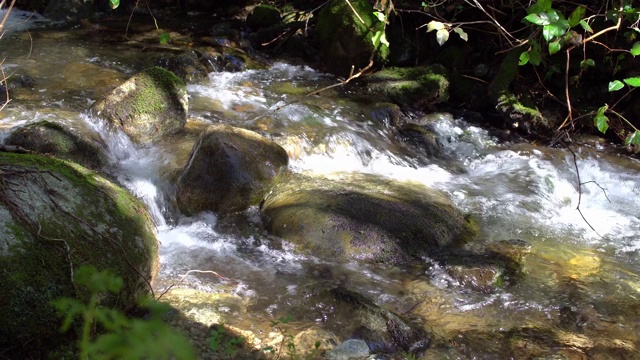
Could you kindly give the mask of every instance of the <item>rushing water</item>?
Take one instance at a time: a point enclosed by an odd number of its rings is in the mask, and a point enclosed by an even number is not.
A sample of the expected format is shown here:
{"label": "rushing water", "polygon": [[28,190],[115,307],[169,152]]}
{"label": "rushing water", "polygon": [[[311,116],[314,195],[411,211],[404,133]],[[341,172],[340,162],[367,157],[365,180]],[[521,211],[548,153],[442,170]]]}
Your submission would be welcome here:
{"label": "rushing water", "polygon": [[[0,140],[18,126],[43,119],[63,121],[102,135],[114,163],[109,174],[147,203],[158,228],[162,268],[155,287],[161,292],[171,285],[211,293],[229,293],[246,302],[245,315],[224,320],[241,329],[253,321],[290,315],[300,324],[319,324],[340,336],[348,337],[349,313],[312,295],[312,289],[339,282],[400,313],[410,311],[421,319],[439,342],[442,357],[492,357],[508,348],[517,359],[527,341],[545,345],[569,357],[575,348],[581,351],[632,351],[637,348],[640,324],[640,181],[637,176],[640,162],[611,154],[595,145],[565,150],[499,142],[484,129],[445,114],[437,115],[433,127],[442,146],[442,155],[430,159],[400,140],[383,122],[375,121],[364,98],[337,88],[309,97],[295,95],[332,84],[336,79],[303,66],[275,63],[267,70],[250,70],[238,73],[211,73],[205,81],[187,87],[190,97],[190,121],[185,132],[150,146],[136,148],[124,134],[111,132],[87,113],[89,106],[108,89],[147,64],[136,50],[79,39],[71,33],[43,31],[28,36],[19,32],[2,40],[5,68],[36,78],[34,89],[17,89],[10,105],[0,114]],[[219,121],[265,133],[289,151],[292,171],[330,175],[336,172],[357,172],[377,174],[400,181],[415,181],[445,191],[460,209],[475,216],[482,228],[479,242],[485,245],[511,239],[522,239],[528,246],[523,277],[511,285],[486,292],[471,290],[449,275],[440,263],[425,258],[423,267],[404,269],[356,264],[333,264],[294,253],[292,246],[263,232],[257,208],[222,219],[208,212],[190,218],[179,215],[172,205],[172,175],[182,167],[199,129]],[[552,340],[540,340],[549,328],[555,331]],[[522,354],[535,354],[535,350],[523,350]],[[232,311],[221,305],[221,313]],[[582,185],[578,185],[577,167]]]}

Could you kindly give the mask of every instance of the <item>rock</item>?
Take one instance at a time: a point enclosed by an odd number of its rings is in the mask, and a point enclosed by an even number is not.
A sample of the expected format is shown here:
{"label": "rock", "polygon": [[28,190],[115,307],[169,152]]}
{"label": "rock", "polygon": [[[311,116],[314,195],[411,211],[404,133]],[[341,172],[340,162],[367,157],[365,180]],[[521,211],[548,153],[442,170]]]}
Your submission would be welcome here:
{"label": "rock", "polygon": [[430,157],[437,155],[441,152],[441,146],[436,134],[428,129],[428,128],[413,124],[407,124],[400,127],[399,130],[400,139]]}
{"label": "rock", "polygon": [[297,250],[319,257],[337,260],[355,259],[375,263],[404,263],[447,246],[470,239],[475,231],[444,194],[419,184],[399,182],[373,175],[361,174],[341,174],[332,179],[285,173],[278,177],[276,184],[266,197],[261,207],[261,216],[267,230],[297,245]]}
{"label": "rock", "polygon": [[426,350],[430,344],[430,340],[421,325],[414,324],[404,319],[392,311],[378,305],[363,295],[342,286],[337,286],[329,291],[334,298],[343,303],[347,303],[352,307],[349,327],[354,329],[350,337],[361,339],[367,344],[367,348],[377,353],[391,353],[410,352],[415,354]]}
{"label": "rock", "polygon": [[18,129],[9,136],[5,143],[8,145],[20,146],[33,152],[44,154],[49,154],[61,159],[72,161],[94,170],[99,170],[108,165],[108,158],[97,134],[90,134],[81,135],[65,125],[48,121],[40,121]]}
{"label": "rock", "polygon": [[479,265],[470,264],[466,265],[458,265],[446,266],[447,273],[462,286],[467,289],[482,293],[492,293],[505,285],[505,269],[499,266],[499,264],[483,264]]}
{"label": "rock", "polygon": [[[373,58],[379,63],[384,62],[388,56],[389,52],[388,46],[379,42],[375,46],[371,39],[380,31],[384,31],[384,23],[375,18],[373,6],[366,0],[352,0],[348,2],[341,0],[332,0],[329,4],[325,5],[319,14],[317,26],[320,45],[321,60],[327,71],[342,76],[348,76],[353,67],[356,72],[368,65],[372,52],[377,55]],[[354,14],[351,5],[355,10],[358,15]]]}
{"label": "rock", "polygon": [[[76,288],[72,281],[72,270],[83,265],[90,265],[99,270],[107,269],[124,280],[124,288],[115,296],[101,299],[101,305],[127,311],[136,305],[138,297],[148,292],[150,282],[158,269],[158,245],[152,221],[143,204],[125,190],[93,172],[73,163],[37,155],[22,155],[0,152],[0,168],[2,181],[0,185],[0,294],[0,347],[20,352],[15,358],[46,358],[50,350],[66,343],[69,337],[59,331],[62,320],[51,306],[51,301],[61,297],[78,297],[84,299],[88,294],[81,288]],[[14,358],[11,353],[2,353],[10,358]]]}
{"label": "rock", "polygon": [[364,341],[356,339],[351,339],[344,342],[335,348],[327,352],[326,356],[325,356],[327,360],[357,360],[365,358],[369,355],[369,350],[368,345]]}
{"label": "rock", "polygon": [[280,11],[276,8],[272,6],[268,5],[257,5],[253,10],[247,17],[246,21],[247,25],[253,29],[267,28],[272,26],[277,25],[281,22],[281,16]]}
{"label": "rock", "polygon": [[244,210],[250,206],[259,204],[268,190],[273,179],[283,167],[288,165],[288,156],[282,147],[254,132],[226,125],[212,125],[205,130],[192,149],[189,161],[178,181],[176,195],[177,204],[181,211],[189,215],[204,211],[211,211],[226,214]]}
{"label": "rock", "polygon": [[337,337],[331,333],[316,326],[303,330],[294,337],[293,342],[297,353],[302,354],[310,354],[309,358],[316,358],[312,355],[319,355],[335,347]]}
{"label": "rock", "polygon": [[154,141],[165,135],[183,127],[187,119],[188,105],[188,99],[184,82],[171,72],[159,67],[153,67],[135,75],[117,88],[109,95],[95,104],[92,110],[98,116],[104,118],[112,124],[122,129],[135,143],[145,143]]}
{"label": "rock", "polygon": [[406,68],[392,67],[387,68],[376,73],[367,78],[368,84],[370,91],[381,93],[397,104],[417,108],[427,108],[447,101],[449,97],[448,91],[449,83],[446,74],[446,70],[442,65],[435,64],[428,66],[422,66]]}
{"label": "rock", "polygon": [[197,53],[193,51],[188,51],[173,56],[168,59],[161,62],[162,67],[173,73],[183,81],[189,83],[193,83],[206,78],[208,71],[207,67],[201,63]]}

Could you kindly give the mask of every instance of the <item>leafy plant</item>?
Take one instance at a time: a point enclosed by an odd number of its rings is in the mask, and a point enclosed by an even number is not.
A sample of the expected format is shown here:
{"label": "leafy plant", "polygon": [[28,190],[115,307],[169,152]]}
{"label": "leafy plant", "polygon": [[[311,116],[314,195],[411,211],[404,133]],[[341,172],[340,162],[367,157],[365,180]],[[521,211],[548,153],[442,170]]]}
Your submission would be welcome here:
{"label": "leafy plant", "polygon": [[162,320],[162,316],[169,310],[168,306],[149,299],[143,299],[140,306],[148,310],[149,316],[145,319],[130,318],[118,310],[101,306],[100,300],[110,293],[117,293],[122,289],[123,283],[122,279],[107,271],[97,271],[93,267],[83,266],[74,272],[74,281],[76,286],[86,288],[90,294],[87,303],[74,298],[62,298],[55,300],[53,304],[64,318],[61,331],[68,331],[79,320],[81,324],[81,330],[78,345],[80,359],[116,359],[131,360],[144,358],[153,359],[175,359],[190,360],[196,358],[189,342],[182,334],[172,329]]}
{"label": "leafy plant", "polygon": [[214,352],[222,351],[226,355],[230,358],[233,358],[238,351],[244,340],[242,337],[238,337],[234,336],[228,337],[228,335],[224,325],[218,325],[216,328],[211,330],[210,336],[208,339],[210,347]]}

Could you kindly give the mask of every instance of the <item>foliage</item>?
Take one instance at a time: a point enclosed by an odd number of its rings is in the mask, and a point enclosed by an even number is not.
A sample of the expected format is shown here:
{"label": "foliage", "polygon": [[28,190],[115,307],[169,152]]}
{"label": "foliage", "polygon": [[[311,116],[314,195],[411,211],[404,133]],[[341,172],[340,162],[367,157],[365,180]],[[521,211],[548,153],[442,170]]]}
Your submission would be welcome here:
{"label": "foliage", "polygon": [[221,351],[227,356],[231,359],[235,356],[238,351],[244,340],[242,337],[238,337],[232,336],[229,338],[225,329],[224,325],[219,325],[214,329],[212,330],[208,339],[209,345],[211,349],[215,352]]}
{"label": "foliage", "polygon": [[104,308],[100,304],[100,299],[109,294],[117,294],[123,286],[123,280],[108,271],[97,271],[93,267],[83,266],[74,272],[74,282],[77,287],[85,288],[89,293],[89,299],[85,302],[72,298],[62,298],[55,300],[53,304],[64,318],[61,331],[68,331],[79,322],[81,330],[78,342],[79,359],[140,359],[144,358],[155,359],[177,359],[190,360],[196,358],[189,342],[182,334],[174,330],[163,321],[162,316],[169,310],[167,306],[148,299],[141,300],[141,307],[149,311],[149,315],[146,319],[130,318],[117,309]]}

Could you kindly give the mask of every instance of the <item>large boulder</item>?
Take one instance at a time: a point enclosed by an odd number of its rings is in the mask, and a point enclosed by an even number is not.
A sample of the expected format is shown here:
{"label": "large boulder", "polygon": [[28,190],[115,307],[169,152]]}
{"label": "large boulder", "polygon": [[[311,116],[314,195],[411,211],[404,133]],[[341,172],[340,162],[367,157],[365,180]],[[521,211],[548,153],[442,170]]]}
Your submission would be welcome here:
{"label": "large boulder", "polygon": [[353,66],[356,72],[368,64],[373,53],[373,59],[380,63],[386,61],[390,48],[379,40],[384,31],[384,24],[374,14],[374,7],[366,0],[353,0],[349,2],[342,0],[333,0],[324,6],[319,15],[317,27],[321,51],[321,60],[326,70],[337,75],[348,76]]}
{"label": "large boulder", "polygon": [[419,184],[403,183],[372,175],[362,174],[343,174],[331,179],[286,173],[281,175],[261,206],[261,216],[268,231],[297,245],[298,250],[323,258],[338,260],[354,259],[378,263],[403,263],[472,237],[474,232],[473,227],[444,194]]}
{"label": "large boulder", "polygon": [[188,98],[185,83],[173,73],[159,67],[152,67],[135,75],[118,87],[109,95],[95,104],[92,111],[98,116],[105,119],[112,124],[122,129],[135,143],[145,143],[154,141],[166,134],[176,131],[185,125],[188,111]]}
{"label": "large boulder", "polygon": [[250,206],[259,204],[270,187],[272,180],[282,167],[286,167],[288,163],[288,155],[282,147],[254,132],[226,125],[212,125],[205,130],[192,149],[188,163],[178,181],[176,196],[177,205],[183,213],[190,215],[203,211],[212,211],[225,214],[244,210]]}
{"label": "large boulder", "polygon": [[4,142],[8,145],[12,145],[19,146],[37,153],[44,154],[49,154],[59,158],[71,161],[95,170],[99,170],[108,164],[108,158],[97,134],[88,132],[86,128],[75,132],[71,127],[56,122],[44,121],[40,121],[20,128],[13,132]]}
{"label": "large boulder", "polygon": [[93,172],[73,163],[43,156],[0,153],[0,299],[0,348],[9,349],[3,356],[11,358],[46,358],[50,350],[69,341],[59,330],[62,320],[52,306],[50,301],[62,297],[76,297],[85,300],[89,294],[72,282],[73,270],[83,265],[90,265],[99,270],[109,270],[124,280],[124,287],[117,296],[102,298],[102,305],[123,310],[131,309],[139,296],[149,291],[149,284],[158,269],[158,246],[152,221],[144,205],[125,190]]}

